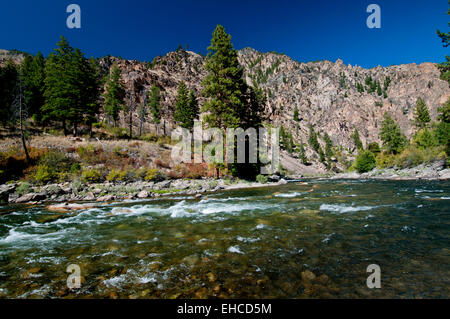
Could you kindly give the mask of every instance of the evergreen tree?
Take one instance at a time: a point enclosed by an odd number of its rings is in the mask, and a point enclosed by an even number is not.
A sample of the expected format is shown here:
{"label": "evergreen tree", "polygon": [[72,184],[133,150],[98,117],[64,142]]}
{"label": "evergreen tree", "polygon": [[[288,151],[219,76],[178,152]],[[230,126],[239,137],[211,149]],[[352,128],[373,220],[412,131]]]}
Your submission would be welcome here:
{"label": "evergreen tree", "polygon": [[294,113],[294,121],[299,122],[299,113],[298,108],[299,107],[295,106]]}
{"label": "evergreen tree", "polygon": [[18,74],[16,66],[12,60],[8,59],[6,63],[3,67],[0,67],[0,120],[3,125],[6,125],[10,119],[11,115],[11,106],[14,100],[14,90]]}
{"label": "evergreen tree", "polygon": [[[211,45],[208,48],[207,61],[205,67],[208,73],[203,83],[204,89],[202,93],[206,99],[202,111],[207,113],[203,119],[205,124],[209,127],[214,127],[226,131],[227,128],[236,128],[240,127],[244,129],[251,127],[258,128],[261,124],[262,102],[264,99],[263,91],[257,87],[250,87],[245,83],[243,70],[238,61],[238,55],[231,42],[231,36],[226,33],[223,26],[218,24],[212,35]],[[244,164],[225,163],[225,167],[235,175],[252,178],[257,175],[258,165]]]}
{"label": "evergreen tree", "polygon": [[414,123],[415,125],[418,129],[422,129],[426,128],[428,124],[431,120],[428,108],[425,103],[423,99],[419,97],[416,104],[415,115],[415,119]]}
{"label": "evergreen tree", "polygon": [[333,152],[332,147],[333,149],[333,143],[329,135],[325,132],[324,136],[325,146],[325,154],[329,162],[331,161],[331,157],[333,157]]}
{"label": "evergreen tree", "polygon": [[320,146],[320,144],[319,144],[316,132],[315,133],[314,128],[310,123],[309,128],[309,141],[308,139],[309,144],[312,148],[314,150],[317,152],[319,152]]}
{"label": "evergreen tree", "polygon": [[377,81],[377,92],[378,96],[382,96],[383,94],[382,88],[380,83],[381,82]]}
{"label": "evergreen tree", "polygon": [[436,136],[438,140],[440,145],[442,145],[446,146],[446,151],[447,155],[450,155],[450,98],[445,104],[443,107],[439,108],[439,118],[438,116],[439,123],[437,124],[436,131]]}
{"label": "evergreen tree", "polygon": [[114,121],[114,125],[117,126],[117,122],[119,118],[120,111],[124,110],[125,104],[125,85],[124,85],[120,68],[115,64],[111,68],[109,77],[106,84],[106,88],[104,96],[105,98],[105,111],[108,116]]}
{"label": "evergreen tree", "polygon": [[190,122],[188,106],[189,99],[188,96],[188,90],[184,82],[181,82],[179,86],[177,95],[176,99],[174,115],[174,120],[179,123],[181,127],[186,128],[190,128]]}
{"label": "evergreen tree", "polygon": [[84,86],[84,91],[82,103],[84,106],[84,111],[85,115],[84,122],[88,125],[90,134],[92,137],[92,125],[96,122],[98,114],[100,110],[100,105],[99,98],[101,94],[101,90],[100,87],[102,82],[100,69],[98,63],[92,56],[88,61],[84,60],[83,63],[84,81],[83,88]]}
{"label": "evergreen tree", "polygon": [[139,112],[138,112],[140,123],[139,131],[139,135],[142,136],[143,126],[147,114],[146,109],[146,107],[144,103],[141,103],[139,107]]}
{"label": "evergreen tree", "polygon": [[194,121],[199,118],[199,106],[197,98],[195,93],[194,90],[190,90],[188,102],[188,110],[189,118],[188,127],[186,128],[192,129],[194,125]]}
{"label": "evergreen tree", "polygon": [[380,134],[380,137],[383,142],[383,146],[388,152],[396,154],[401,152],[407,142],[406,138],[402,132],[398,124],[394,120],[389,113],[385,113]]}
{"label": "evergreen tree", "polygon": [[155,83],[154,83],[151,88],[150,92],[149,93],[148,105],[153,118],[153,122],[156,124],[160,124],[161,114],[160,115],[161,110],[160,100],[161,98],[160,93],[160,89],[157,87]]}
{"label": "evergreen tree", "polygon": [[64,37],[62,37],[53,53],[51,53],[46,64],[45,71],[45,103],[42,109],[44,121],[51,120],[62,122],[65,134],[67,134],[67,122],[72,124],[74,137],[77,135],[77,126],[85,121],[91,112],[93,107],[98,109],[98,86],[95,71],[79,49],[73,49]]}
{"label": "evergreen tree", "polygon": [[319,158],[320,162],[325,163],[325,154],[322,148],[323,147],[319,147],[318,154],[319,154]]}
{"label": "evergreen tree", "polygon": [[45,85],[45,60],[41,52],[38,52],[36,56],[26,56],[23,62],[22,71],[24,88],[24,92],[29,111],[29,116],[34,116],[39,123],[42,117],[41,114],[41,108],[45,103],[44,93]]}
{"label": "evergreen tree", "polygon": [[[439,68],[441,72],[441,79],[448,81],[450,84],[450,56],[446,55],[446,61],[440,64]],[[448,47],[450,44],[450,33],[445,33],[438,30],[437,33],[438,35],[441,39],[444,47]],[[450,7],[447,12],[448,15],[450,15]],[[449,7],[450,5],[450,0],[449,2]],[[450,27],[450,22],[448,24]]]}
{"label": "evergreen tree", "polygon": [[306,155],[306,151],[303,143],[301,143],[298,147],[299,158],[305,166],[308,162]]}
{"label": "evergreen tree", "polygon": [[210,127],[215,127],[224,129],[233,127],[236,128],[242,124],[241,117],[245,110],[245,104],[246,85],[243,79],[243,70],[238,61],[237,53],[231,42],[231,36],[226,33],[223,26],[218,25],[213,33],[210,47],[208,49],[207,61],[205,67],[208,72],[208,74],[203,83],[204,87],[203,93],[207,100],[203,107],[203,111],[208,113],[204,118],[205,123]]}
{"label": "evergreen tree", "polygon": [[24,89],[23,73],[21,69],[18,74],[15,90],[15,98],[12,107],[13,116],[12,121],[13,124],[16,124],[16,120],[18,122],[21,138],[22,144],[26,158],[27,163],[30,163],[31,161],[26,144],[26,126],[25,124],[28,117],[28,111]]}
{"label": "evergreen tree", "polygon": [[357,150],[363,150],[364,148],[362,141],[361,141],[359,133],[357,129],[355,128],[353,133],[352,133],[351,137],[354,143]]}

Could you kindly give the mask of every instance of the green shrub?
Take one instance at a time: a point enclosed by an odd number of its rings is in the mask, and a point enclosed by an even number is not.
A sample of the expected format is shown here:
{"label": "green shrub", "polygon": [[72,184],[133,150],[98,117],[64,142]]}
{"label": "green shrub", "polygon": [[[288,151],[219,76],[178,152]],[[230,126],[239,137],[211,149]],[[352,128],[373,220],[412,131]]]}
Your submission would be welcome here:
{"label": "green shrub", "polygon": [[77,152],[81,160],[88,160],[92,157],[95,156],[95,147],[91,144],[89,144],[89,145],[85,147],[81,146],[77,149]]}
{"label": "green shrub", "polygon": [[30,184],[26,182],[23,182],[16,188],[15,193],[20,196],[25,195],[31,193],[31,186]]}
{"label": "green shrub", "polygon": [[426,149],[437,146],[439,145],[439,141],[434,132],[429,130],[425,128],[426,129],[419,130],[414,137],[414,142],[418,147],[422,149]]}
{"label": "green shrub", "polygon": [[52,169],[46,165],[40,164],[37,168],[32,178],[36,183],[40,184],[44,184],[51,181],[55,180],[57,177],[57,173]]}
{"label": "green shrub", "polygon": [[367,148],[370,151],[375,155],[379,154],[381,151],[379,144],[376,142],[372,142],[374,143],[370,143]]}
{"label": "green shrub", "polygon": [[395,164],[395,155],[385,152],[381,152],[376,158],[377,166],[380,168],[389,168],[394,166]]}
{"label": "green shrub", "polygon": [[148,169],[146,172],[145,176],[145,180],[148,181],[157,181],[162,179],[162,177],[160,171],[157,169]]}
{"label": "green shrub", "polygon": [[256,180],[258,183],[265,184],[268,182],[268,177],[264,175],[258,175],[256,178]]}
{"label": "green shrub", "polygon": [[363,151],[357,156],[356,161],[355,167],[356,169],[359,173],[363,173],[368,172],[372,170],[376,167],[376,161],[375,157],[372,152],[368,151]]}
{"label": "green shrub", "polygon": [[408,168],[417,166],[421,164],[428,163],[447,158],[444,151],[444,147],[436,147],[424,149],[421,149],[413,145],[408,146],[403,152],[396,156],[395,163],[396,166],[402,168]]}
{"label": "green shrub", "polygon": [[127,171],[118,170],[114,170],[114,169],[110,171],[110,173],[106,176],[106,180],[111,181],[125,181],[127,176]]}
{"label": "green shrub", "polygon": [[42,155],[39,159],[39,165],[47,167],[54,173],[66,172],[70,171],[71,166],[72,164],[72,160],[66,156],[66,154],[60,151],[52,150],[51,150]]}
{"label": "green shrub", "polygon": [[70,173],[74,173],[72,174],[79,172],[81,169],[81,165],[78,163],[74,163],[71,165],[70,172]]}
{"label": "green shrub", "polygon": [[98,170],[94,169],[86,169],[82,171],[81,177],[81,181],[85,183],[93,183],[100,182],[102,179],[102,175]]}

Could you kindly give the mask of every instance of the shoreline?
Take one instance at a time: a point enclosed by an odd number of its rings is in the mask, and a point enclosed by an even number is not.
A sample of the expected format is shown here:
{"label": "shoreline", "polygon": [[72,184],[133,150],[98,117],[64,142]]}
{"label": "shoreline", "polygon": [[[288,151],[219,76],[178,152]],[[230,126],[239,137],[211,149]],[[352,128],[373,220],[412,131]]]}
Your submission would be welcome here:
{"label": "shoreline", "polygon": [[30,193],[19,195],[14,192],[21,183],[5,184],[0,186],[0,195],[2,199],[2,205],[30,205],[57,204],[52,206],[62,209],[67,205],[67,210],[71,210],[77,206],[76,203],[112,202],[128,200],[142,200],[172,196],[181,195],[196,198],[202,198],[204,194],[232,190],[280,186],[289,183],[285,179],[281,179],[277,182],[262,183],[247,181],[238,181],[231,184],[228,180],[218,179],[187,180],[182,179],[170,181],[170,180],[159,182],[143,182],[113,183],[111,182],[88,184],[83,185],[83,190],[74,190],[70,183],[51,184],[43,186],[33,186]]}
{"label": "shoreline", "polygon": [[186,179],[168,180],[157,182],[108,182],[77,185],[70,182],[50,184],[43,186],[30,186],[27,192],[20,193],[20,182],[0,185],[0,200],[3,205],[23,204],[28,205],[38,205],[55,203],[62,207],[73,203],[90,202],[107,202],[156,198],[178,195],[191,196],[195,198],[201,198],[204,194],[232,190],[279,186],[296,182],[310,182],[316,180],[383,180],[406,181],[424,180],[429,181],[450,180],[450,168],[445,168],[445,163],[438,162],[405,169],[375,169],[367,173],[348,172],[325,176],[289,176],[285,177],[271,176],[268,183],[260,183],[252,181],[219,179]]}

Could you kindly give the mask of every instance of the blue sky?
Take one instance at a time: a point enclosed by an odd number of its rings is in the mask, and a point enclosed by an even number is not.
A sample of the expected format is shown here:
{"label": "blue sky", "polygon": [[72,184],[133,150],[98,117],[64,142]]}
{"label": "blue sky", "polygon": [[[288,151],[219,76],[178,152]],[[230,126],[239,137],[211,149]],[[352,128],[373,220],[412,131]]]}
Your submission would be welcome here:
{"label": "blue sky", "polygon": [[[67,37],[72,46],[80,48],[88,56],[100,57],[108,54],[145,61],[174,50],[180,45],[189,44],[189,50],[205,54],[211,38],[211,33],[217,24],[222,24],[232,36],[235,48],[240,49],[248,46],[264,52],[273,51],[282,52],[299,61],[305,62],[326,59],[334,62],[339,58],[347,64],[371,67],[405,63],[441,62],[450,50],[443,48],[435,30],[448,31],[448,0],[279,0],[275,1],[251,0],[204,1],[200,0],[120,0],[17,0],[4,2],[0,11],[0,48],[21,50],[32,53],[39,51],[48,56],[61,35]],[[82,12],[82,28],[78,30],[66,28],[66,7],[72,3],[80,4]],[[382,29],[369,29],[366,25],[366,7],[373,2],[381,6]]]}

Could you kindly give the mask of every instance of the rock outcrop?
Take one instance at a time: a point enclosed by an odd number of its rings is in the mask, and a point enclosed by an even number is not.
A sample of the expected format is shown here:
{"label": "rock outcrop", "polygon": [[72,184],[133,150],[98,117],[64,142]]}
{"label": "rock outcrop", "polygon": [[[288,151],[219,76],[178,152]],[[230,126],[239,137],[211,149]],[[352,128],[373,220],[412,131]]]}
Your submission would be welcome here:
{"label": "rock outcrop", "polygon": [[[297,62],[285,55],[276,53],[262,53],[250,48],[239,50],[239,61],[244,68],[246,81],[263,89],[266,95],[265,120],[273,125],[282,126],[291,133],[296,143],[305,143],[307,156],[312,165],[309,170],[325,170],[325,166],[319,163],[318,156],[307,144],[310,123],[320,133],[328,132],[335,146],[340,146],[341,152],[351,160],[354,146],[350,136],[355,128],[359,131],[362,142],[366,145],[372,142],[380,142],[379,133],[384,113],[389,111],[409,138],[415,133],[412,124],[416,102],[419,97],[423,98],[430,109],[432,120],[437,119],[437,110],[450,96],[450,89],[448,83],[440,79],[440,70],[432,63],[400,65],[367,69],[358,66],[346,65],[340,60],[335,62],[325,61],[303,63]],[[160,134],[169,134],[174,127],[173,114],[178,84],[183,81],[198,94],[200,106],[205,102],[201,95],[202,81],[206,75],[204,66],[205,58],[193,52],[180,50],[157,58],[151,63],[124,60],[113,57],[106,57],[99,61],[106,73],[114,62],[122,69],[123,77],[127,87],[127,103],[133,110],[132,118],[135,134],[139,133],[140,121],[138,114],[138,105],[144,102],[146,93],[154,82],[162,92],[162,123],[154,126],[150,115],[146,116],[143,126],[145,132],[154,131]],[[381,91],[368,92],[369,87],[365,81],[370,77],[374,83],[380,83]],[[121,117],[121,126],[129,127],[129,114],[124,112]],[[282,156],[290,161],[284,163],[295,168],[289,156]],[[294,118],[295,107],[299,112],[298,122]],[[319,139],[320,144],[324,144],[323,139]],[[359,85],[364,91],[358,90]]]}

